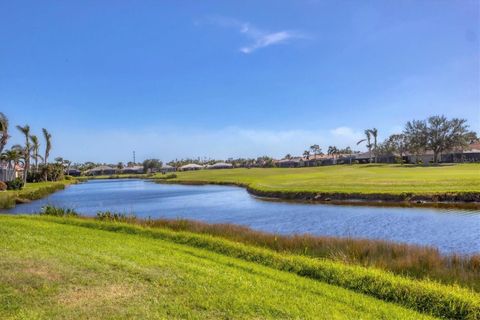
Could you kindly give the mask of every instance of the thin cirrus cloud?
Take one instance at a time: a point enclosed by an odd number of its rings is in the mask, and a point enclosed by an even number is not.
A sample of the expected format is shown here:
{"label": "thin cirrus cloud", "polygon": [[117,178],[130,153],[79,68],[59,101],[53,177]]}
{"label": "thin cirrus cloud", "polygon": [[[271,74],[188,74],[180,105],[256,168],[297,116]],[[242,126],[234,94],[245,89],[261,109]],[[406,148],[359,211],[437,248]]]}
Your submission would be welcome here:
{"label": "thin cirrus cloud", "polygon": [[249,43],[239,48],[239,51],[245,54],[250,54],[257,50],[271,46],[288,43],[293,40],[304,39],[309,38],[304,34],[298,31],[286,30],[272,32],[260,29],[250,23],[231,18],[221,17],[210,17],[207,21],[207,23],[223,27],[232,28],[237,29],[239,33],[249,39]]}

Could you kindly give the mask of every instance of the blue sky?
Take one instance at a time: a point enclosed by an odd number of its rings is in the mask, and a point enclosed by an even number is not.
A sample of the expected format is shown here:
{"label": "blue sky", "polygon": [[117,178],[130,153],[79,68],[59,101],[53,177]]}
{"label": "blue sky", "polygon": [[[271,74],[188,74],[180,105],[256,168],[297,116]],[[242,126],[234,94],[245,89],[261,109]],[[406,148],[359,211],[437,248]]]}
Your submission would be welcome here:
{"label": "blue sky", "polygon": [[[165,160],[186,157],[250,157],[264,155],[280,157],[287,153],[300,154],[311,144],[353,146],[365,128],[377,127],[382,138],[400,130],[406,121],[437,114],[468,119],[472,130],[480,131],[480,7],[479,1],[301,1],[0,1],[0,110],[8,115],[12,124],[30,124],[35,133],[40,134],[42,126],[50,129],[55,140],[52,153],[76,161],[125,162],[131,159],[132,150],[136,151],[138,159],[153,157]],[[21,142],[20,137],[13,129],[11,143]]]}

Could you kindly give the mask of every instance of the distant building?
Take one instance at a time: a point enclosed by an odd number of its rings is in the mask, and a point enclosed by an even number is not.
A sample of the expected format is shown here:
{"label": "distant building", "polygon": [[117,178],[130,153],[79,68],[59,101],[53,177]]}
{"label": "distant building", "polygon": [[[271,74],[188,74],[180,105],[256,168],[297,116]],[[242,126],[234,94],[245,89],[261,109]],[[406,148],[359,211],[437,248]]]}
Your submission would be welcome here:
{"label": "distant building", "polygon": [[233,165],[229,163],[221,162],[220,162],[213,164],[206,167],[208,169],[232,169],[233,167]]}
{"label": "distant building", "polygon": [[276,166],[278,167],[285,168],[289,168],[302,167],[304,166],[304,162],[302,158],[300,157],[294,157],[296,158],[284,159],[275,161]]}
{"label": "distant building", "polygon": [[162,172],[164,174],[170,172],[175,172],[176,170],[176,168],[172,166],[166,164],[161,167],[160,172]]}
{"label": "distant building", "polygon": [[86,175],[94,176],[103,175],[112,175],[117,173],[117,171],[116,169],[109,166],[99,166],[97,167],[96,167],[86,171]]}
{"label": "distant building", "polygon": [[179,170],[182,171],[187,171],[200,170],[204,168],[203,166],[196,164],[191,163],[180,167]]}
{"label": "distant building", "polygon": [[16,168],[9,167],[7,163],[0,163],[0,181],[9,181],[13,180],[21,174],[20,172],[16,170]]}
{"label": "distant building", "polygon": [[144,173],[144,167],[142,166],[132,166],[130,167],[125,167],[121,170],[119,171],[123,174],[140,174]]}
{"label": "distant building", "polygon": [[70,169],[65,171],[65,174],[71,176],[79,176],[81,175],[81,171],[77,169],[73,168]]}

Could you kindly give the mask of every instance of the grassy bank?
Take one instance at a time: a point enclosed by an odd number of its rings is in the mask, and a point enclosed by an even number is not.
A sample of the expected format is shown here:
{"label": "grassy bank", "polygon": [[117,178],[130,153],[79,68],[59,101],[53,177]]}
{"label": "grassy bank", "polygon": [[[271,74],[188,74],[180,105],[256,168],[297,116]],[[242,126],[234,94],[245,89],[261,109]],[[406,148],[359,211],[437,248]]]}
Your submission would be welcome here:
{"label": "grassy bank", "polygon": [[314,319],[421,319],[429,317],[403,307],[305,277],[298,276],[296,270],[281,271],[279,266],[267,267],[265,261],[253,261],[258,254],[271,254],[266,251],[251,251],[249,257],[234,258],[234,252],[213,252],[230,247],[249,251],[248,247],[218,240],[210,237],[162,230],[152,230],[131,226],[83,220],[51,218],[0,216],[0,269],[0,318],[45,319],[77,319],[81,318],[126,319],[190,318],[195,319],[307,318]]}
{"label": "grassy bank", "polygon": [[71,180],[66,180],[54,182],[47,182],[29,183],[21,190],[9,190],[0,192],[0,209],[6,209],[14,207],[16,203],[23,202],[40,199],[56,191],[64,189],[68,185],[78,182],[73,179]]}
{"label": "grassy bank", "polygon": [[418,279],[431,279],[447,284],[457,284],[480,292],[480,254],[470,256],[452,255],[442,255],[436,248],[397,243],[378,240],[329,237],[324,236],[298,235],[289,236],[267,233],[253,230],[247,227],[229,224],[213,224],[181,219],[150,219],[146,220],[133,217],[120,217],[119,221],[126,221],[131,224],[156,228],[165,228],[176,231],[185,231],[201,234],[205,234],[259,247],[271,249],[281,253],[292,253],[317,258],[324,258],[348,264],[358,265],[386,270],[400,275]]}
{"label": "grassy bank", "polygon": [[371,164],[369,165],[345,165],[287,169],[283,168],[251,169],[205,170],[182,172],[178,172],[176,178],[168,180],[172,182],[234,184],[248,187],[250,191],[259,195],[295,199],[315,199],[319,200],[338,199],[395,200],[399,201],[408,200],[451,201],[480,201],[480,164],[467,164],[427,166]]}

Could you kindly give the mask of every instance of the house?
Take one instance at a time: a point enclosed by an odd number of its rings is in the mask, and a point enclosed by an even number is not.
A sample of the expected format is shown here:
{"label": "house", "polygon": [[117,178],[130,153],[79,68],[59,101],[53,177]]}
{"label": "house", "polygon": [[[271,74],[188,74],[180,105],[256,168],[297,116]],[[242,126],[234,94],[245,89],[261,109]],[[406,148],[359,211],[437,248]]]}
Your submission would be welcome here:
{"label": "house", "polygon": [[142,166],[133,166],[129,167],[126,167],[119,171],[122,173],[125,174],[140,174],[144,173],[144,167]]}
{"label": "house", "polygon": [[278,167],[285,168],[289,168],[302,167],[304,166],[304,162],[302,158],[300,157],[293,157],[295,158],[284,159],[275,161],[276,166]]}
{"label": "house", "polygon": [[232,169],[233,167],[233,165],[229,163],[221,162],[220,162],[213,164],[206,167],[208,169]]}
{"label": "house", "polygon": [[182,171],[190,171],[203,169],[204,167],[200,165],[191,163],[180,167],[179,170]]}
{"label": "house", "polygon": [[101,166],[99,166],[86,171],[86,175],[94,176],[103,175],[112,175],[117,173],[117,171],[116,169],[109,166],[103,165]]}
{"label": "house", "polygon": [[175,172],[176,170],[176,168],[172,166],[166,164],[161,167],[160,172],[164,174],[168,172]]}
{"label": "house", "polygon": [[73,168],[69,168],[71,169],[65,170],[65,174],[71,176],[79,176],[81,175],[81,171],[77,169]]}
{"label": "house", "polygon": [[6,163],[2,163],[4,162],[0,163],[0,181],[10,181],[16,178],[17,176],[17,170],[14,169],[16,168],[8,167],[10,166]]}
{"label": "house", "polygon": [[476,141],[471,143],[468,147],[463,150],[455,150],[451,152],[443,154],[441,157],[441,162],[455,163],[472,162],[480,162],[480,142]]}

